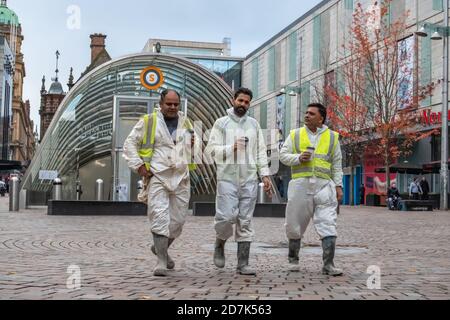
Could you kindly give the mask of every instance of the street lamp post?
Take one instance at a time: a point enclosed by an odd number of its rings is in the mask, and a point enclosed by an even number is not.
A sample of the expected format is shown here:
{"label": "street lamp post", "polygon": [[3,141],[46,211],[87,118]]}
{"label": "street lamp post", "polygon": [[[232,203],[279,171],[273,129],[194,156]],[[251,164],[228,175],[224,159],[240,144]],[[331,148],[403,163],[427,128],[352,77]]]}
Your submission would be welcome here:
{"label": "street lamp post", "polygon": [[298,128],[302,127],[301,126],[301,118],[302,114],[301,105],[301,91],[302,93],[301,87],[295,86],[286,86],[280,90],[279,94],[282,95],[288,94],[290,97],[294,97],[297,96],[298,104]]}
{"label": "street lamp post", "polygon": [[448,210],[448,190],[449,178],[448,161],[449,157],[448,142],[448,117],[449,97],[448,93],[449,63],[449,55],[448,51],[449,47],[449,40],[448,38],[450,33],[449,18],[449,8],[450,0],[445,0],[444,11],[444,27],[426,23],[416,34],[419,36],[424,37],[428,36],[427,27],[432,27],[438,30],[431,36],[431,40],[443,40],[443,73],[442,96],[442,108],[441,115],[442,119],[441,140],[441,158],[440,181],[440,210]]}
{"label": "street lamp post", "polygon": [[442,116],[442,126],[441,149],[441,169],[440,173],[441,181],[441,193],[440,210],[448,210],[448,163],[448,116],[448,70],[449,66],[448,51],[448,40],[449,18],[449,0],[446,0],[445,3],[444,14],[444,18],[445,30],[443,39],[444,43],[444,51],[443,62],[444,66],[443,75],[444,82],[443,83],[443,93]]}

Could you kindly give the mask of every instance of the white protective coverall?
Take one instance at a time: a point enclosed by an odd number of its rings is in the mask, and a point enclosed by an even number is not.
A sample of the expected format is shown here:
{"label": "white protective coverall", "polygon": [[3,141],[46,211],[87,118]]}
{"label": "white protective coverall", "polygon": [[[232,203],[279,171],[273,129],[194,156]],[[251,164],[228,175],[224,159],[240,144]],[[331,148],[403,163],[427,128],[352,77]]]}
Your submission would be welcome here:
{"label": "white protective coverall", "polygon": [[[150,179],[148,199],[148,215],[150,220],[152,233],[172,239],[176,239],[181,235],[188,211],[188,206],[190,198],[190,178],[188,166],[189,162],[186,155],[189,155],[190,141],[188,144],[186,139],[190,139],[190,135],[184,127],[185,117],[182,112],[179,112],[178,129],[173,133],[177,137],[172,137],[169,132],[162,113],[157,108],[157,123],[155,139],[154,153],[151,162],[151,171],[154,176]],[[130,168],[136,172],[144,164],[143,160],[139,157],[138,151],[141,145],[144,134],[144,121],[141,119],[134,128],[124,143],[124,157],[127,161]],[[173,140],[177,141],[176,145]]]}
{"label": "white protective coverall", "polygon": [[[288,239],[297,240],[302,238],[312,218],[317,232],[322,239],[337,236],[337,211],[338,205],[336,191],[336,186],[342,186],[343,171],[342,170],[342,155],[339,141],[332,157],[332,180],[328,180],[320,178],[304,178],[294,179],[289,183],[288,196],[288,204],[286,210],[286,231]],[[295,166],[300,164],[300,154],[295,154],[290,136],[285,142],[280,153],[280,159],[283,164],[287,166]],[[325,124],[322,128],[318,128],[316,134],[312,132],[306,127],[309,139],[312,145],[317,145],[321,136],[328,128]],[[315,180],[315,184],[310,182]]]}
{"label": "white protective coverall", "polygon": [[[233,224],[236,224],[235,238],[236,242],[252,242],[254,234],[252,223],[253,214],[256,206],[258,187],[258,172],[261,177],[270,176],[267,157],[267,148],[261,127],[257,121],[247,115],[241,118],[236,115],[233,108],[227,111],[229,115],[217,120],[211,132],[210,138],[205,153],[213,157],[217,166],[217,190],[216,207],[215,228],[218,239],[227,240],[233,235]],[[249,140],[246,151],[233,152],[235,140],[246,136]]]}

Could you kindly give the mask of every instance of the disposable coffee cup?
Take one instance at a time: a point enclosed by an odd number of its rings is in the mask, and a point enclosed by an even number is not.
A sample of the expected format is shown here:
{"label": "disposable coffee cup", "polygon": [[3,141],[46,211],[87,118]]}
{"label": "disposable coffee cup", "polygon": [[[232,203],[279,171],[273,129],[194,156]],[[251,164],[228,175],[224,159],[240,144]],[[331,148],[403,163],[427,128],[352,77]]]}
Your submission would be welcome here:
{"label": "disposable coffee cup", "polygon": [[245,144],[245,147],[247,147],[249,143],[249,138],[247,137],[242,137],[238,140],[241,141]]}
{"label": "disposable coffee cup", "polygon": [[307,147],[307,152],[311,153],[310,160],[310,161],[314,158],[315,148],[310,146],[311,147]]}

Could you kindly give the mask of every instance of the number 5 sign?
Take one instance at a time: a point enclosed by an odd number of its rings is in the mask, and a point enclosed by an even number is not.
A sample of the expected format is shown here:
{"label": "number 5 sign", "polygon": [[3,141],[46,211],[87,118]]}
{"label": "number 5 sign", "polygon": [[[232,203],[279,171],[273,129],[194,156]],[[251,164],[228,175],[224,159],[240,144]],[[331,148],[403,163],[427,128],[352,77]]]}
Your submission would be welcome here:
{"label": "number 5 sign", "polygon": [[162,72],[159,68],[155,67],[152,66],[147,68],[142,71],[140,79],[143,86],[149,90],[156,90],[160,88],[164,83],[164,76]]}

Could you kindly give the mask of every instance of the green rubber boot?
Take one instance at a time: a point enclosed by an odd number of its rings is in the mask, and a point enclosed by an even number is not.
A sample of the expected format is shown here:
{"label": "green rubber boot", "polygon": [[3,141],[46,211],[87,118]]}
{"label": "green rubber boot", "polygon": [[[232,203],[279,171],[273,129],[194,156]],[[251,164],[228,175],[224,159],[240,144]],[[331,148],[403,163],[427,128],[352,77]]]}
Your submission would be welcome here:
{"label": "green rubber boot", "polygon": [[344,272],[340,269],[335,267],[333,259],[334,260],[336,244],[336,237],[327,237],[322,240],[323,256],[324,265],[322,271],[323,275],[336,276],[342,276]]}

